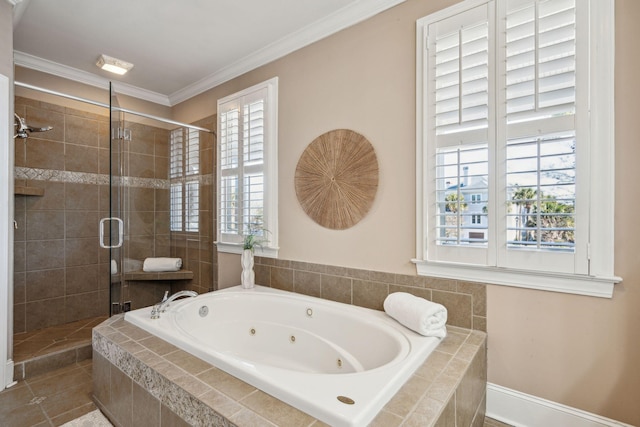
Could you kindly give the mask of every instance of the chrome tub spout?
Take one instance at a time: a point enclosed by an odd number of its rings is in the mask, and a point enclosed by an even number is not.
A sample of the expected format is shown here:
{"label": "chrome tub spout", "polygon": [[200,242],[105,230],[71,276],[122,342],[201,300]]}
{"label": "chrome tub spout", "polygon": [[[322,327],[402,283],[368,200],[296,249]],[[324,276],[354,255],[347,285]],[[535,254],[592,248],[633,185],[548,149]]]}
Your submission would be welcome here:
{"label": "chrome tub spout", "polygon": [[165,312],[170,303],[179,298],[186,297],[196,297],[198,292],[187,290],[176,292],[176,293],[168,297],[167,296],[168,293],[166,291],[162,301],[154,305],[151,312],[151,318],[156,319],[160,318],[160,313]]}

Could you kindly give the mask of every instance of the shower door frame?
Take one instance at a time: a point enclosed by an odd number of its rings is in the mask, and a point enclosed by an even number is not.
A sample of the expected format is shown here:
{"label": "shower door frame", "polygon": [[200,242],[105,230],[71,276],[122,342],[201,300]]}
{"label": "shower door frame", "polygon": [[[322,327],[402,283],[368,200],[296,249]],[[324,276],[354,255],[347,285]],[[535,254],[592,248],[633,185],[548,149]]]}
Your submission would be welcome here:
{"label": "shower door frame", "polygon": [[[123,215],[124,211],[123,196],[123,168],[124,112],[119,106],[113,86],[110,81],[109,86],[109,121],[110,125],[109,146],[109,217],[102,220],[108,220],[109,239],[108,243],[109,251],[109,306],[108,310],[109,316],[120,313],[123,307],[124,263],[124,249],[123,244],[124,232]],[[115,261],[117,273],[113,274],[111,264]],[[101,232],[104,225],[101,222]],[[113,291],[117,288],[118,292]]]}
{"label": "shower door frame", "polygon": [[0,225],[5,228],[5,232],[1,233],[0,250],[0,302],[3,308],[4,315],[0,315],[0,372],[0,391],[16,383],[13,378],[14,363],[12,359],[13,347],[13,250],[14,235],[13,231],[14,217],[13,212],[14,208],[13,187],[14,146],[9,136],[12,129],[11,123],[13,116],[13,101],[12,79],[0,73],[0,120],[6,120],[7,126],[6,132],[0,132],[0,184],[0,198],[2,202],[0,208]]}

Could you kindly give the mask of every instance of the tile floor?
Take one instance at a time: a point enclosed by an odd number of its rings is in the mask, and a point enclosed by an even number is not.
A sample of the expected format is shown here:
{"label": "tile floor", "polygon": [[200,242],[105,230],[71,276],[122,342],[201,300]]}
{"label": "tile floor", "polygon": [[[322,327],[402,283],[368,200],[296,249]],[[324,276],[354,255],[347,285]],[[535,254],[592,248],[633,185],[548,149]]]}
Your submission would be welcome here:
{"label": "tile floor", "polygon": [[17,363],[30,359],[76,347],[81,343],[91,342],[91,331],[94,326],[104,321],[107,317],[102,317],[90,318],[34,331],[14,334],[13,360]]}
{"label": "tile floor", "polygon": [[41,427],[59,426],[83,415],[97,408],[92,400],[92,360],[88,359],[62,368],[21,381],[12,387],[0,392],[0,423],[6,427],[19,427],[36,426]]}
{"label": "tile floor", "polygon": [[486,417],[485,418],[485,419],[483,427],[512,427],[511,425]]}

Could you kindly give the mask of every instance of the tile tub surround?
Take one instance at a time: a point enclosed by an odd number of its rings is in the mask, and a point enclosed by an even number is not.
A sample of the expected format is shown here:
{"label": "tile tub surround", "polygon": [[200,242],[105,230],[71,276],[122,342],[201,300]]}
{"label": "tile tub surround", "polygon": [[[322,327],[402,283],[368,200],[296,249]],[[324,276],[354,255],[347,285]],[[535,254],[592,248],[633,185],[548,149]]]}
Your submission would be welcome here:
{"label": "tile tub surround", "polygon": [[256,283],[265,286],[378,310],[383,310],[383,303],[388,294],[395,292],[407,292],[445,306],[448,311],[448,325],[477,330],[486,332],[486,285],[480,283],[374,271],[335,266],[261,257],[255,257]]}
{"label": "tile tub surround", "polygon": [[[302,412],[125,321],[121,314],[107,320],[93,330],[93,390],[96,403],[115,425],[126,426],[202,425],[225,426],[324,426],[325,424]],[[479,331],[449,326],[449,334],[371,423],[372,426],[482,426],[484,421],[486,380],[486,333]]]}

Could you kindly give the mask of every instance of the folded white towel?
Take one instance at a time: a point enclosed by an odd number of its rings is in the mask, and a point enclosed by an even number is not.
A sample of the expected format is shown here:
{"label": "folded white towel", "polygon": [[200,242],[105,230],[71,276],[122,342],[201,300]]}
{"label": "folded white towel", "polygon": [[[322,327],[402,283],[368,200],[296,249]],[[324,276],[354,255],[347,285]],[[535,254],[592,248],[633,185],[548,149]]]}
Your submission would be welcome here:
{"label": "folded white towel", "polygon": [[177,271],[181,269],[182,263],[182,258],[177,258],[157,257],[155,258],[145,258],[143,265],[143,271],[148,272],[154,272]]}
{"label": "folded white towel", "polygon": [[118,273],[118,268],[116,260],[112,259],[111,262],[111,274],[114,275]]}
{"label": "folded white towel", "polygon": [[413,295],[405,292],[396,292],[389,295],[385,300],[383,305],[386,313],[403,325],[423,335],[444,338],[446,334],[447,309],[444,306]]}

